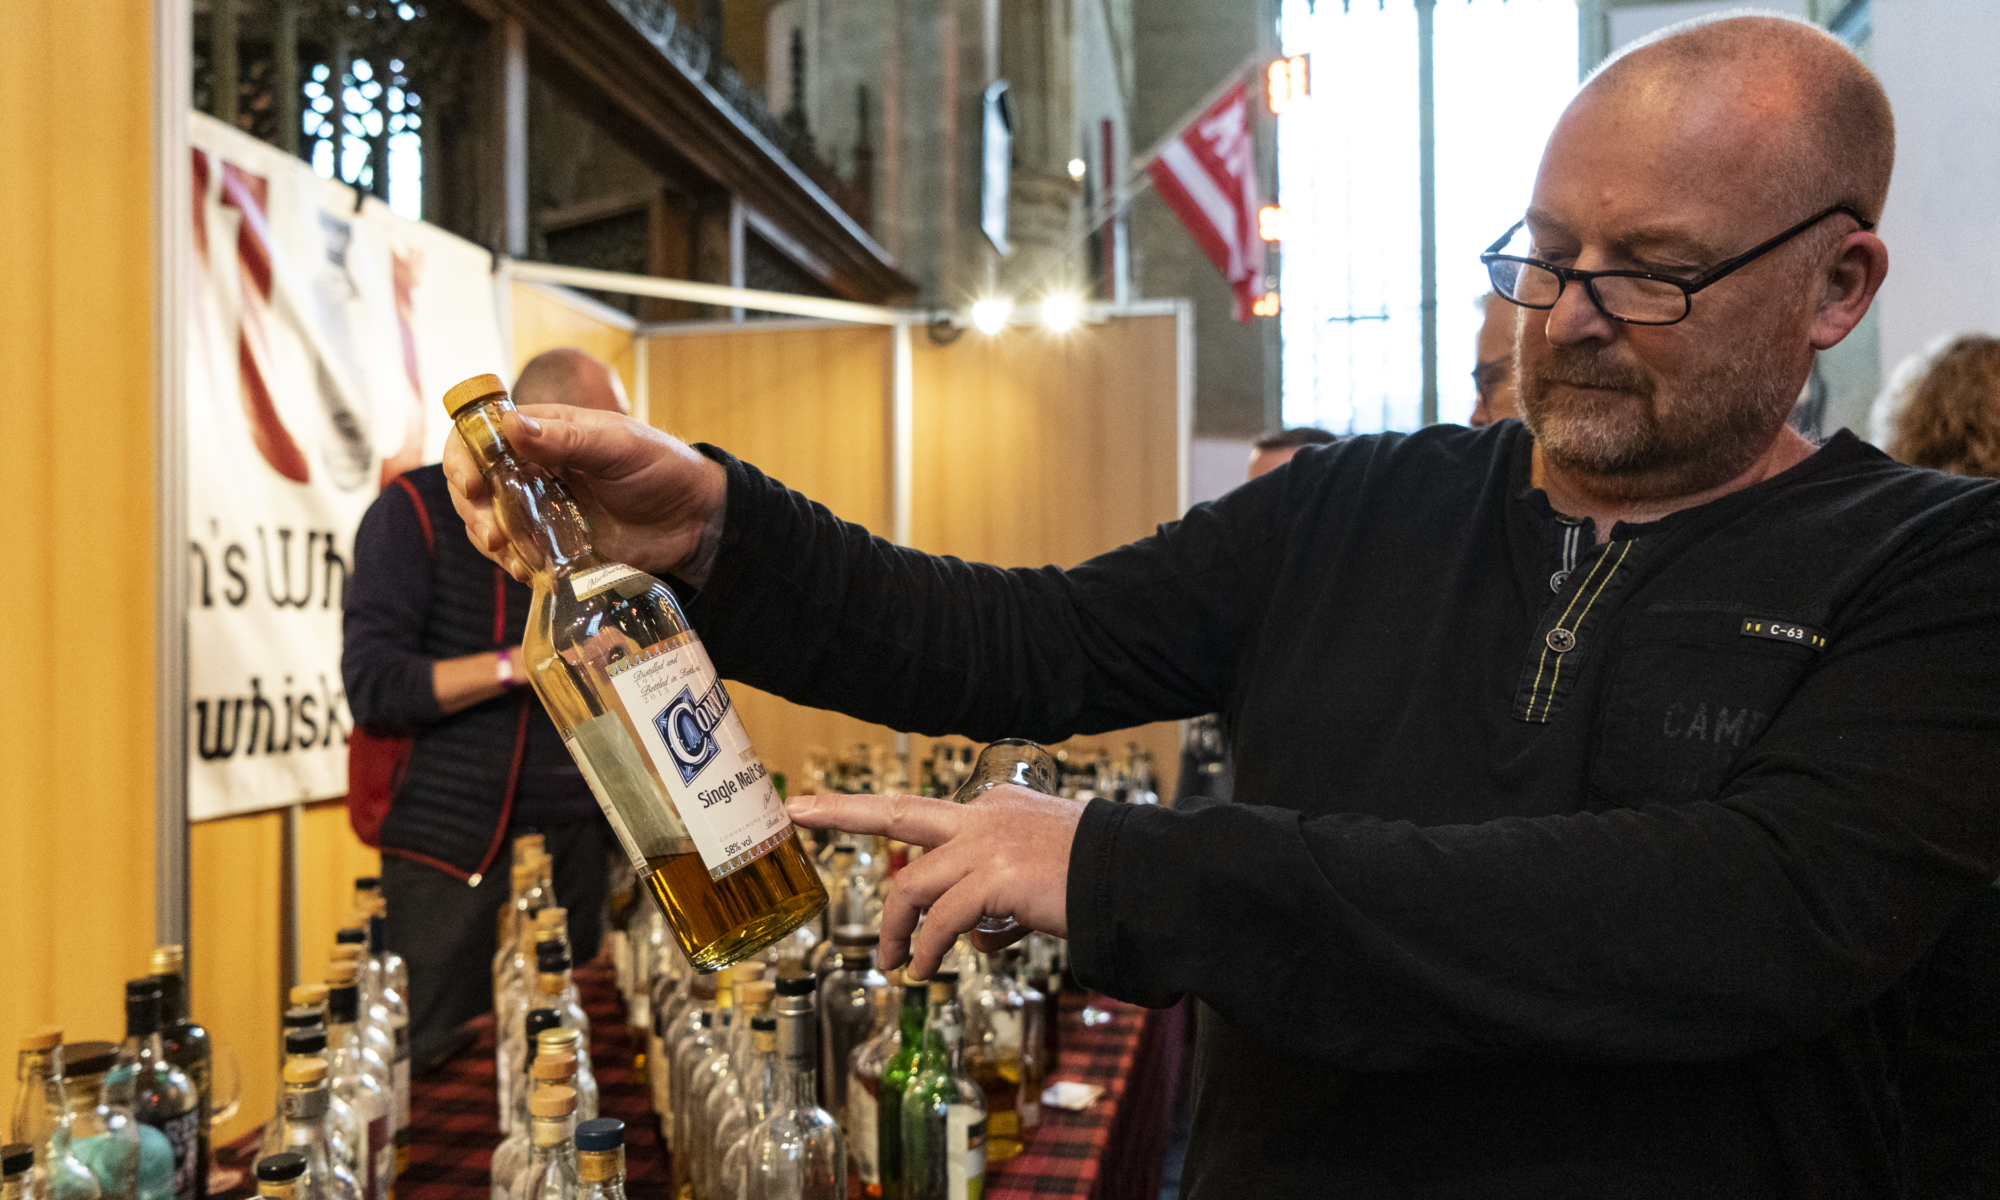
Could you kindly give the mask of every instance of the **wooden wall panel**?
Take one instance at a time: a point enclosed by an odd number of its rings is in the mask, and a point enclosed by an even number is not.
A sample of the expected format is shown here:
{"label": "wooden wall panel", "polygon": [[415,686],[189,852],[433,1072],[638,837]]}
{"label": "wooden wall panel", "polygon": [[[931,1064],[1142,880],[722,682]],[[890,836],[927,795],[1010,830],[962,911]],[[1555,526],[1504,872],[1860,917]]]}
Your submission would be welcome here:
{"label": "wooden wall panel", "polygon": [[218,1143],[240,1135],[265,1122],[275,1110],[278,1087],[280,1017],[281,1013],[279,944],[282,813],[271,811],[201,822],[191,829],[190,846],[192,939],[195,949],[190,982],[194,1017],[210,1030],[218,1052],[234,1056],[241,1084],[241,1108],[233,1119],[218,1129]]}
{"label": "wooden wall panel", "polygon": [[[38,1024],[59,1023],[77,1039],[122,1035],[122,983],[144,972],[153,939],[154,760],[154,503],[150,5],[142,0],[7,0],[0,44],[0,283],[0,363],[5,363],[9,499],[0,545],[10,576],[0,595],[7,664],[0,700],[0,847],[6,851],[9,945],[0,1002],[0,1045]],[[0,1104],[12,1111],[12,1070],[0,1082]]]}
{"label": "wooden wall panel", "polygon": [[362,875],[380,875],[380,855],[360,843],[348,825],[344,802],[329,802],[306,807],[301,820],[301,859],[299,865],[299,929],[302,982],[323,981],[325,964],[337,930],[351,921],[353,880]]}

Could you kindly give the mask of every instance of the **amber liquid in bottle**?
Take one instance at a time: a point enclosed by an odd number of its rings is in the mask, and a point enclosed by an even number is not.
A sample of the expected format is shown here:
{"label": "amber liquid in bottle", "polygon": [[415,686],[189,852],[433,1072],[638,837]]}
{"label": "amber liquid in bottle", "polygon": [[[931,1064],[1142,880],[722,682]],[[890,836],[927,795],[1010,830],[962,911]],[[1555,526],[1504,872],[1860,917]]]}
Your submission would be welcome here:
{"label": "amber liquid in bottle", "polygon": [[502,433],[501,418],[514,407],[496,377],[485,376],[463,382],[446,395],[446,406],[493,492],[496,517],[536,580],[522,649],[530,681],[692,964],[706,973],[748,957],[820,913],[828,898],[707,656],[668,587],[650,575],[604,559],[591,546],[586,520],[561,483],[515,455]]}

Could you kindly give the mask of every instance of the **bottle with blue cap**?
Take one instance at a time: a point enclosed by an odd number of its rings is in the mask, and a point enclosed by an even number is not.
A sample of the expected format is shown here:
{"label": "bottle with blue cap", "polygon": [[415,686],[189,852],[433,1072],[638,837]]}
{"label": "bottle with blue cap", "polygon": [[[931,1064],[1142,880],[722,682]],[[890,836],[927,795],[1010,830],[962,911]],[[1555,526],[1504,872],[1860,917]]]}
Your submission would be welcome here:
{"label": "bottle with blue cap", "polygon": [[579,1123],[576,1134],[579,1185],[578,1200],[624,1200],[624,1122],[611,1118],[599,1118]]}

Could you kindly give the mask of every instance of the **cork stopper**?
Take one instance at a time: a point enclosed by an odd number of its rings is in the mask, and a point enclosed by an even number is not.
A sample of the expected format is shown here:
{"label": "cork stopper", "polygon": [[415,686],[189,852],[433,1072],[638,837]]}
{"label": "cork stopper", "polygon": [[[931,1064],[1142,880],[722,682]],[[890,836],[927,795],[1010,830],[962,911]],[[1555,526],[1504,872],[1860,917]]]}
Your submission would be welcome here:
{"label": "cork stopper", "polygon": [[448,414],[454,417],[463,409],[495,395],[505,396],[508,390],[498,375],[491,374],[480,374],[466,379],[448,389],[443,398],[444,407]]}
{"label": "cork stopper", "polygon": [[534,881],[536,868],[532,862],[524,861],[516,861],[512,867],[510,875],[514,890],[523,891]]}
{"label": "cork stopper", "polygon": [[929,983],[928,992],[928,997],[931,1002],[935,1003],[947,1001],[953,998],[955,987],[954,982],[935,979]]}
{"label": "cork stopper", "polygon": [[750,982],[762,980],[767,969],[764,963],[752,960],[736,964],[728,968],[726,972],[731,980],[739,985]]}
{"label": "cork stopper", "polygon": [[528,848],[539,854],[545,850],[546,839],[544,835],[539,833],[529,833],[515,837],[513,844],[518,855]]}
{"label": "cork stopper", "polygon": [[327,1064],[323,1058],[297,1058],[289,1060],[283,1068],[283,1081],[288,1084],[309,1084],[321,1082],[327,1077]]}
{"label": "cork stopper", "polygon": [[177,975],[183,972],[185,960],[185,954],[183,946],[176,944],[158,946],[152,953],[150,961],[150,973],[156,975]]}
{"label": "cork stopper", "polygon": [[358,966],[353,960],[342,960],[329,963],[327,971],[327,983],[329,987],[350,986],[354,984],[358,973]]}
{"label": "cork stopper", "polygon": [[571,1079],[577,1072],[577,1059],[573,1053],[547,1053],[538,1054],[530,1070],[531,1079],[546,1082],[557,1082]]}
{"label": "cork stopper", "polygon": [[60,1027],[52,1026],[44,1026],[36,1029],[22,1036],[18,1045],[21,1051],[30,1051],[45,1052],[53,1049],[62,1044],[62,1031]]}
{"label": "cork stopper", "polygon": [[330,961],[338,961],[357,962],[365,953],[365,948],[359,944],[343,943],[335,946],[329,954]]}
{"label": "cork stopper", "polygon": [[762,1009],[770,1005],[776,986],[773,982],[766,980],[754,980],[740,985],[736,991],[736,1000],[738,1008]]}
{"label": "cork stopper", "polygon": [[769,1029],[758,1027],[753,1029],[752,1037],[755,1050],[761,1054],[776,1054],[776,1036],[775,1027]]}
{"label": "cork stopper", "polygon": [[320,1006],[325,1003],[329,989],[325,984],[301,984],[292,988],[289,999],[294,1006]]}
{"label": "cork stopper", "polygon": [[536,924],[539,929],[554,931],[558,931],[566,928],[567,920],[567,909],[562,907],[548,907],[540,910],[536,915]]}
{"label": "cork stopper", "polygon": [[568,1116],[575,1112],[577,1105],[577,1097],[574,1089],[566,1086],[551,1086],[538,1089],[530,1096],[529,1105],[531,1116],[550,1119]]}

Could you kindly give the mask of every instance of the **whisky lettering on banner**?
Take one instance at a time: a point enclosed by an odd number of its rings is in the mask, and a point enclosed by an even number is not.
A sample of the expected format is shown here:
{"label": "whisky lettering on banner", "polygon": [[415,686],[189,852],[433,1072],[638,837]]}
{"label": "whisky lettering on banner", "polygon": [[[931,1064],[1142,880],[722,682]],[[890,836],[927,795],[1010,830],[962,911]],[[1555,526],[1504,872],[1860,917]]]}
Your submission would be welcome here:
{"label": "whisky lettering on banner", "polygon": [[533,685],[645,885],[658,901],[683,950],[697,970],[712,971],[756,953],[820,913],[827,895],[713,665],[670,590],[660,580],[597,553],[585,517],[561,483],[515,455],[504,428],[515,408],[497,376],[464,380],[445,395],[445,406],[493,493],[494,511],[517,556],[535,573],[523,651]]}

